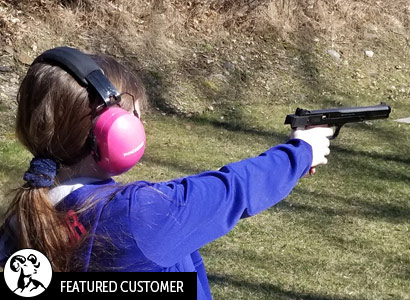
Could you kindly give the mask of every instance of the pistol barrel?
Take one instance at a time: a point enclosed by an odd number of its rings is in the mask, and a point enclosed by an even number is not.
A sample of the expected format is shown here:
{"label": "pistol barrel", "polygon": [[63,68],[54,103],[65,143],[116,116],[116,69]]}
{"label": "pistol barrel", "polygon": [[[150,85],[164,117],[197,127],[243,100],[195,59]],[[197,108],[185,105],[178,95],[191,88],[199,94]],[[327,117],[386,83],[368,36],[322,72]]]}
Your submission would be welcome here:
{"label": "pistol barrel", "polygon": [[319,110],[311,110],[313,111],[298,108],[294,114],[286,115],[285,124],[290,124],[292,128],[320,125],[336,126],[354,122],[360,122],[370,120],[388,118],[391,111],[391,108],[383,102],[379,105],[373,106],[358,107],[338,108]]}

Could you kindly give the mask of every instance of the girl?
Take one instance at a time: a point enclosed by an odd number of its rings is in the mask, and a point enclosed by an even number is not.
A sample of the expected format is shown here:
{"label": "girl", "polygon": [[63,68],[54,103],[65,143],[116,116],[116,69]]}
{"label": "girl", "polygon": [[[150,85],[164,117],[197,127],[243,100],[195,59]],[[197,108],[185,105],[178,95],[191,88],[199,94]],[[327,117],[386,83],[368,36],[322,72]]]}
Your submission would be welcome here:
{"label": "girl", "polygon": [[[198,299],[212,299],[203,263],[198,251],[202,246],[229,232],[241,218],[252,216],[274,205],[288,195],[299,179],[319,165],[328,163],[326,157],[329,153],[329,141],[326,136],[332,136],[332,129],[320,127],[294,131],[289,142],[269,149],[259,156],[227,165],[216,171],[210,171],[165,182],[153,183],[140,181],[122,185],[114,182],[109,171],[100,164],[94,141],[96,120],[106,108],[101,110],[102,97],[97,84],[85,88],[75,74],[83,65],[64,56],[62,64],[38,59],[31,65],[19,89],[16,131],[18,138],[34,156],[29,168],[24,176],[25,184],[17,190],[0,233],[0,259],[3,263],[15,251],[22,248],[33,248],[42,252],[49,258],[55,271],[197,271],[197,287]],[[105,74],[116,90],[125,93],[127,97],[118,97],[114,105],[140,116],[146,101],[145,91],[140,79],[111,57],[82,55],[98,64]]]}

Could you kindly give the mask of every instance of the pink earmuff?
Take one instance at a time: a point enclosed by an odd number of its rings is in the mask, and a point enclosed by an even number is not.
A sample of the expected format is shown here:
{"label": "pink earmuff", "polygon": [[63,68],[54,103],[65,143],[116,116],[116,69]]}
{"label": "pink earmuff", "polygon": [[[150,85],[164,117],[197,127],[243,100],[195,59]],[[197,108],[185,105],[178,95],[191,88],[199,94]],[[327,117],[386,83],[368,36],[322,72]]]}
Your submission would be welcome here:
{"label": "pink earmuff", "polygon": [[98,164],[108,172],[112,176],[119,175],[131,169],[140,159],[144,152],[146,144],[146,138],[144,128],[142,122],[134,115],[118,107],[110,107],[103,112],[98,118],[94,127],[94,134],[99,153],[99,159]]}

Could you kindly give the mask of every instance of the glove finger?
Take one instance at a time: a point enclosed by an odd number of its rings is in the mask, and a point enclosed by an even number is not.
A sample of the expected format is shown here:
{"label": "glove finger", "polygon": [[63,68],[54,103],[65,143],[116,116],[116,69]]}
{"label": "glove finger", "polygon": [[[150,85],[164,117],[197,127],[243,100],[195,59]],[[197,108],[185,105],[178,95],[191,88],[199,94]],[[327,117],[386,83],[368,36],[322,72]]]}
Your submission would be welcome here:
{"label": "glove finger", "polygon": [[334,132],[333,128],[331,127],[327,127],[329,128],[324,128],[324,133],[326,137],[330,137],[333,136]]}

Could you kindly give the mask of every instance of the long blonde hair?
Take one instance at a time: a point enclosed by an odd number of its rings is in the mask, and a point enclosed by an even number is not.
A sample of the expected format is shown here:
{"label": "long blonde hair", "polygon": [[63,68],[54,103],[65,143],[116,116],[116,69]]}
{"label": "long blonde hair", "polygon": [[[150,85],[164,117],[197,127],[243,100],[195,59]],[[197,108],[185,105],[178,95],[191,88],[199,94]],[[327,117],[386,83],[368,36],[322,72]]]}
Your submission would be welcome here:
{"label": "long blonde hair", "polygon": [[[57,162],[62,166],[70,166],[77,163],[90,154],[92,145],[89,136],[95,116],[95,109],[101,103],[94,91],[83,87],[70,75],[57,65],[42,63],[36,63],[31,66],[22,82],[17,96],[18,104],[16,127],[16,135],[20,142],[36,157],[47,157]],[[15,191],[14,198],[6,213],[6,221],[16,217],[17,223],[18,248],[32,248],[40,251],[46,255],[51,262],[54,271],[70,271],[75,247],[70,245],[64,221],[64,212],[57,211],[48,198],[49,188],[36,188],[26,183]],[[111,57],[93,55],[92,57],[103,70],[105,74],[119,92],[127,92],[133,95],[138,102],[140,108],[146,105],[146,94],[141,80],[126,68]],[[127,110],[131,110],[133,106],[131,99],[127,99],[120,102],[121,107]]]}

